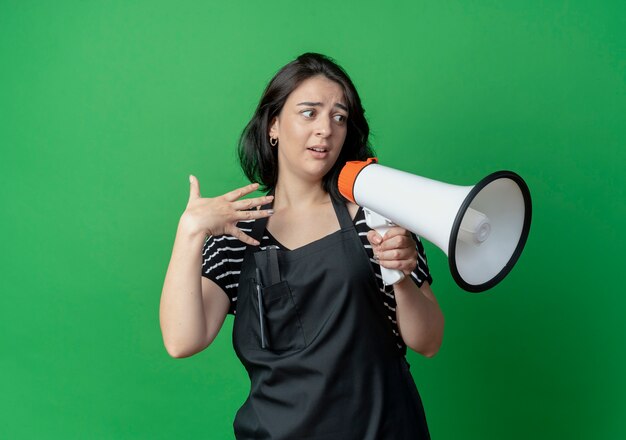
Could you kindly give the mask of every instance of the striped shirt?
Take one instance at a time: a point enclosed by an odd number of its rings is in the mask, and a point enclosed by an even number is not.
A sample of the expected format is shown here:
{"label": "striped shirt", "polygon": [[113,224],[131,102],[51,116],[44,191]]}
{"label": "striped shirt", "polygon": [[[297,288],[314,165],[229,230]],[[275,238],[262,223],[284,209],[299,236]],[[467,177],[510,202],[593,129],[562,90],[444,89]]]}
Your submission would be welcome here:
{"label": "striped shirt", "polygon": [[[237,294],[239,277],[247,245],[232,236],[226,235],[219,236],[209,236],[203,245],[202,254],[202,275],[216,283],[226,294],[230,301],[229,314],[236,314]],[[395,337],[398,348],[402,353],[406,354],[406,347],[399,333],[396,318],[396,303],[393,286],[385,286],[382,280],[380,264],[374,259],[372,247],[367,239],[367,234],[370,229],[366,223],[363,209],[359,207],[353,222],[356,230],[367,253],[374,272],[380,293],[381,300],[386,310],[391,330]],[[413,234],[418,253],[417,266],[411,274],[411,278],[419,288],[426,281],[432,285],[432,278],[430,274],[423,245],[418,237]],[[266,229],[260,242],[260,249],[262,250],[271,245],[285,249]],[[237,227],[246,233],[250,234],[254,220],[246,220],[238,223]]]}

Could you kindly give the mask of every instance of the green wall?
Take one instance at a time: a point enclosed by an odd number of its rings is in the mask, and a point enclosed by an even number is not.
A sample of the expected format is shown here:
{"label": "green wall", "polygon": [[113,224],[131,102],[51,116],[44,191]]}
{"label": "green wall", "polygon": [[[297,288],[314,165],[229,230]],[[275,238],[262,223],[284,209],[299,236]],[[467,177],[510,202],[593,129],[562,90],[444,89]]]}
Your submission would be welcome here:
{"label": "green wall", "polygon": [[277,69],[305,50],[331,54],[350,73],[364,101],[381,163],[450,183],[472,185],[492,171],[509,168],[524,176],[532,191],[534,219],[525,252],[508,278],[490,292],[478,295],[461,291],[452,281],[443,252],[427,243],[435,291],[447,320],[444,345],[432,360],[409,354],[412,371],[423,398],[433,439],[626,439],[623,417],[626,410],[623,235],[617,231],[625,215],[626,71],[626,5],[618,1],[312,2],[0,1],[0,192],[2,233],[0,315],[0,437],[11,439],[108,439],[231,438],[233,415],[247,394],[247,378],[230,345],[231,317],[210,349],[188,359],[170,359],[162,344],[158,316],[160,294],[178,220],[188,200],[188,173],[197,175],[204,196],[216,196],[246,182],[236,162],[235,144],[264,87]]}

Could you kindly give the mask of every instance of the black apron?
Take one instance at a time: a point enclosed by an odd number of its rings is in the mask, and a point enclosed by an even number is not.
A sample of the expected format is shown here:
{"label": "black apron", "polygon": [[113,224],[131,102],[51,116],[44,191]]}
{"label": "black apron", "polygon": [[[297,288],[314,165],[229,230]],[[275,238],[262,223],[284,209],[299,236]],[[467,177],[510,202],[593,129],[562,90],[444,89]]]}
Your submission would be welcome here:
{"label": "black apron", "polygon": [[[251,380],[250,394],[235,416],[234,429],[237,439],[339,440],[430,439],[420,397],[409,371],[409,366],[397,347],[370,261],[345,205],[332,200],[341,227],[339,231],[292,251],[277,250],[274,246],[254,253],[250,245],[246,250],[239,281],[237,305],[233,329],[233,345]],[[255,221],[251,235],[260,242],[267,222],[266,218]]]}

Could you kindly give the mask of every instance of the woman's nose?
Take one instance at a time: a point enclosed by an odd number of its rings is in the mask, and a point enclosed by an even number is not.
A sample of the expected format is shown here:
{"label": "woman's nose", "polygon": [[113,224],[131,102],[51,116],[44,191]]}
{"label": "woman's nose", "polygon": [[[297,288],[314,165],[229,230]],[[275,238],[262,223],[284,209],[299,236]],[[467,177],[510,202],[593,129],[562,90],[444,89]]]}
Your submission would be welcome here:
{"label": "woman's nose", "polygon": [[320,118],[318,124],[316,128],[316,135],[320,136],[321,137],[327,137],[331,135],[332,131],[332,127],[331,122],[329,119],[325,118]]}

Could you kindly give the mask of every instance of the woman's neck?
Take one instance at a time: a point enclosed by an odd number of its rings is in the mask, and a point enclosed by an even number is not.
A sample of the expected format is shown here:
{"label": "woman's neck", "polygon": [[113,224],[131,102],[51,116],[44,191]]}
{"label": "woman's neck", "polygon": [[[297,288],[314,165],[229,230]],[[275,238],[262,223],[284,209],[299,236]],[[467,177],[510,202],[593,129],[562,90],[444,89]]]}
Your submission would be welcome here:
{"label": "woman's neck", "polygon": [[323,188],[321,182],[313,183],[295,179],[289,182],[279,180],[276,185],[275,194],[274,210],[289,209],[306,209],[326,203],[330,202],[330,196]]}

